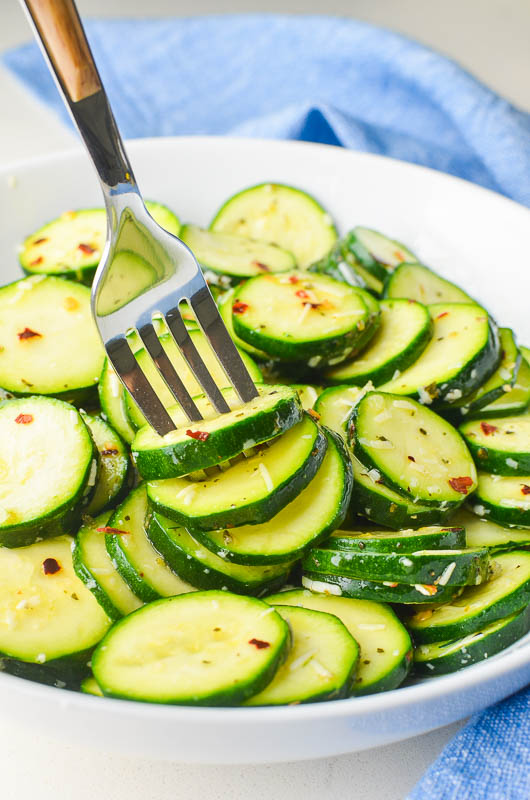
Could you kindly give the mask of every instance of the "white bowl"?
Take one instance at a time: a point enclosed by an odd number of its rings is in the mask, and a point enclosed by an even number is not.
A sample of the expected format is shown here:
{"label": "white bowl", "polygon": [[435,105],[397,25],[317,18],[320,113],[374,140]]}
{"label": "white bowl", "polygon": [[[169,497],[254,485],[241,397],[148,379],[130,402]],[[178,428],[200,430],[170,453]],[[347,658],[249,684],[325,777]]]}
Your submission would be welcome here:
{"label": "white bowl", "polygon": [[[530,343],[530,321],[525,300],[530,289],[528,254],[530,211],[492,192],[437,172],[380,157],[312,144],[217,138],[179,138],[134,141],[127,146],[144,195],[168,204],[184,219],[206,225],[219,205],[237,189],[263,181],[292,183],[313,193],[331,213],[342,232],[356,224],[376,227],[406,243],[424,261],[483,302],[500,323],[514,328],[522,343]],[[40,728],[83,743],[94,742],[107,749],[184,762],[209,763],[257,763],[325,757],[373,747],[417,735],[460,719],[514,693],[530,681],[530,635],[498,656],[449,676],[431,679],[379,695],[294,707],[214,709],[162,706],[98,698],[48,687],[6,675],[0,675],[0,709],[31,726],[32,733]],[[25,235],[67,209],[102,204],[99,188],[84,151],[79,150],[17,164],[0,172],[0,246],[3,284],[19,277],[15,249]]]}

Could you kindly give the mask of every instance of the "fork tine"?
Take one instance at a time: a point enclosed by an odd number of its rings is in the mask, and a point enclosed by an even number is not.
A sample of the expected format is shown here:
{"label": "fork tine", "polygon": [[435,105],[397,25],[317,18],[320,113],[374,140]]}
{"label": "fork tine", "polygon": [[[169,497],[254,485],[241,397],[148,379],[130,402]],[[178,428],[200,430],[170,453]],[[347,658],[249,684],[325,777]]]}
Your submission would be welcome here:
{"label": "fork tine", "polygon": [[137,362],[124,335],[115,337],[106,343],[106,350],[109,358],[116,372],[130,393],[140,410],[154,429],[161,435],[168,433],[176,427]]}
{"label": "fork tine", "polygon": [[191,370],[216,409],[221,414],[230,412],[230,408],[209,372],[190,337],[177,306],[166,313],[166,323],[176,343],[180,349]]}
{"label": "fork tine", "polygon": [[180,405],[182,409],[190,421],[198,421],[202,420],[202,416],[181,379],[178,375],[159,339],[152,324],[146,324],[138,328],[138,332],[148,352],[169,389]]}
{"label": "fork tine", "polygon": [[207,337],[216,356],[240,398],[244,402],[249,402],[258,396],[258,392],[238,351],[219,313],[218,308],[208,288],[204,287],[190,297],[190,302],[194,312],[204,332]]}

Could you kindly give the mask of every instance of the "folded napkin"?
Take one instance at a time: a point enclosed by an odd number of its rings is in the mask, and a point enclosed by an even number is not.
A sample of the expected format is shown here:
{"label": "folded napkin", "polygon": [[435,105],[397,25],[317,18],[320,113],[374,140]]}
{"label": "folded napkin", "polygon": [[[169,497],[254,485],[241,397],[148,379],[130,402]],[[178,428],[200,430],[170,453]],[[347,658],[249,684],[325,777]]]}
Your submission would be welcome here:
{"label": "folded napkin", "polygon": [[[88,35],[122,133],[127,137],[187,134],[226,134],[315,141],[392,156],[452,173],[498,191],[530,206],[530,115],[515,109],[450,60],[398,35],[352,20],[313,16],[239,15],[187,19],[96,21],[87,22]],[[525,692],[477,716],[454,738],[409,797],[413,800],[530,800],[530,692]],[[4,63],[46,102],[67,119],[66,112],[35,44],[31,44],[3,54]]]}

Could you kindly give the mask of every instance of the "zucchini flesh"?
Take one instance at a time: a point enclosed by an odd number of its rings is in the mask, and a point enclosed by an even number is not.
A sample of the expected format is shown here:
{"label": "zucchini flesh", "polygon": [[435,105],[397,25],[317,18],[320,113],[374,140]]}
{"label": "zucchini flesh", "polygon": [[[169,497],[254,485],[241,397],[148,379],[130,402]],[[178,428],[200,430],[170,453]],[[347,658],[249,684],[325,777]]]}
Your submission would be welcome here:
{"label": "zucchini flesh", "polygon": [[95,490],[85,513],[94,516],[118,502],[127,491],[130,483],[131,473],[131,466],[127,449],[121,437],[100,417],[82,413],[82,418],[89,429],[95,444],[99,457],[99,467]]}
{"label": "zucchini flesh", "polygon": [[472,510],[479,516],[486,517],[500,525],[520,527],[530,527],[530,475],[504,476],[482,472],[478,473],[478,485],[471,503]]}
{"label": "zucchini flesh", "polygon": [[290,384],[292,388],[297,391],[303,410],[309,410],[313,408],[319,396],[323,391],[322,387],[309,384]]}
{"label": "zucchini flesh", "polygon": [[235,287],[222,294],[218,301],[219,312],[228,331],[232,339],[239,349],[249,353],[252,357],[262,361],[269,361],[269,355],[238,337],[234,330],[232,319],[232,307],[234,303],[235,294],[237,290]]}
{"label": "zucchini flesh", "polygon": [[327,439],[308,415],[302,421],[274,441],[267,447],[260,448],[257,453],[234,464],[227,470],[212,475],[200,483],[181,478],[148,482],[148,492],[150,503],[156,510],[188,528],[191,532],[203,530],[261,523],[269,520],[296,497],[311,481],[323,460],[327,445]]}
{"label": "zucchini flesh", "polygon": [[148,424],[138,431],[132,444],[132,453],[139,473],[145,479],[160,479],[178,477],[214,466],[274,438],[300,422],[303,413],[297,391],[285,385],[263,385],[258,387],[259,396],[248,403],[242,402],[234,389],[224,389],[223,395],[231,411],[220,415],[205,394],[193,399],[203,419],[199,422],[190,422],[180,406],[169,408],[169,414],[177,428],[162,437]]}
{"label": "zucchini flesh", "polygon": [[10,401],[0,406],[0,544],[7,547],[16,547],[30,544],[40,538],[70,532],[78,523],[82,512],[93,495],[97,477],[96,452],[89,432],[78,411],[67,403],[47,397],[30,397]]}
{"label": "zucchini flesh", "polygon": [[340,619],[334,615],[299,607],[275,605],[275,610],[286,620],[292,633],[293,643],[286,660],[279,668],[271,683],[263,690],[246,701],[246,705],[257,706],[288,704],[340,699],[348,696],[351,690],[359,658],[359,646]]}
{"label": "zucchini flesh", "polygon": [[488,547],[491,553],[500,550],[507,550],[530,546],[530,530],[524,529],[518,530],[514,528],[504,528],[488,519],[482,518],[462,508],[452,522],[465,526],[467,543],[471,547]]}
{"label": "zucchini flesh", "polygon": [[106,357],[98,386],[98,391],[102,414],[112,427],[127,444],[131,444],[135,435],[135,430],[132,426],[129,420],[126,408],[125,395],[125,391],[121,382],[108,359]]}
{"label": "zucchini flesh", "polygon": [[481,586],[466,588],[463,593],[449,604],[430,610],[423,610],[409,619],[407,624],[416,642],[432,642],[448,640],[478,631],[488,624],[518,611],[530,603],[530,553],[525,551],[512,551],[495,555],[495,569],[490,580]]}
{"label": "zucchini flesh", "polygon": [[281,616],[260,600],[223,592],[209,591],[164,599],[148,605],[117,623],[95,651],[92,661],[94,675],[104,695],[143,701],[187,705],[236,705],[263,689],[272,679],[289,648],[289,628]]}
{"label": "zucchini flesh", "polygon": [[360,400],[353,413],[354,452],[364,465],[377,471],[385,484],[396,491],[426,505],[443,504],[447,507],[458,505],[475,489],[477,482],[475,465],[460,434],[447,422],[429,409],[413,400],[381,392],[369,392]]}
{"label": "zucchini flesh", "polygon": [[397,532],[385,530],[375,530],[367,532],[357,531],[336,530],[325,543],[329,548],[357,552],[392,553],[412,553],[419,550],[449,549],[462,548],[466,546],[466,532],[464,527],[456,526],[429,526],[416,529],[405,529]]}
{"label": "zucchini flesh", "polygon": [[350,254],[355,257],[356,261],[380,280],[384,280],[387,274],[404,262],[417,262],[416,256],[404,245],[396,240],[390,238],[376,230],[357,225],[347,236],[347,247]]}
{"label": "zucchini flesh", "polygon": [[331,218],[315,199],[305,192],[290,186],[266,183],[245,189],[228,199],[215,216],[210,226],[213,232],[233,234],[277,245],[293,254],[299,268],[304,269],[330,251],[337,239],[337,234]]}
{"label": "zucchini flesh", "polygon": [[427,308],[418,303],[411,303],[407,300],[396,299],[380,302],[381,316],[380,326],[365,349],[353,358],[325,372],[325,380],[334,384],[355,384],[361,386],[371,379],[375,386],[392,379],[396,372],[400,372],[415,362],[430,341],[432,330],[432,321]]}
{"label": "zucchini flesh", "polygon": [[70,402],[84,402],[92,398],[103,367],[104,353],[100,338],[91,313],[89,288],[54,277],[34,276],[0,288],[0,385],[6,390],[16,395],[51,395]]}
{"label": "zucchini flesh", "polygon": [[3,620],[0,626],[0,653],[15,659],[36,664],[45,664],[62,658],[86,653],[104,636],[111,622],[92,594],[74,572],[71,553],[71,539],[67,536],[61,536],[12,550],[4,547],[0,548],[0,605],[3,611]]}
{"label": "zucchini flesh", "polygon": [[335,615],[341,620],[360,647],[360,657],[358,670],[352,694],[360,695],[393,689],[401,684],[410,670],[412,655],[411,641],[406,629],[388,606],[375,602],[312,593],[302,588],[278,593],[267,598],[267,602],[276,605],[298,606]]}
{"label": "zucchini flesh", "polygon": [[346,432],[348,421],[352,414],[353,409],[364,393],[359,387],[353,386],[338,386],[336,387],[330,387],[324,390],[317,400],[314,409],[319,415],[319,420],[321,424],[329,428],[339,434],[342,438],[346,439]]}
{"label": "zucchini flesh", "polygon": [[473,303],[473,299],[459,287],[451,282],[441,277],[424,265],[417,263],[402,263],[386,279],[384,290],[384,296],[390,298],[405,298],[429,305],[439,303]]}
{"label": "zucchini flesh", "polygon": [[453,586],[437,586],[417,584],[405,584],[394,581],[375,581],[304,570],[302,577],[302,583],[303,587],[313,592],[385,603],[414,604],[435,603],[446,603],[452,600],[456,592],[461,591]]}
{"label": "zucchini flesh", "polygon": [[524,357],[520,364],[516,379],[511,389],[486,406],[481,407],[477,413],[481,418],[485,418],[509,415],[513,415],[527,413],[530,400],[530,367]]}
{"label": "zucchini flesh", "polygon": [[92,675],[88,675],[81,683],[80,689],[82,693],[88,694],[100,697],[104,696],[99,687],[95,679]]}
{"label": "zucchini flesh", "polygon": [[487,420],[469,422],[461,426],[460,430],[478,466],[485,471],[501,475],[530,475],[530,415],[524,415],[511,417],[491,418]]}
{"label": "zucchini flesh", "polygon": [[359,264],[348,252],[342,239],[327,255],[309,266],[308,271],[323,274],[338,281],[346,283],[352,286],[368,290],[377,296],[381,294],[383,282]]}

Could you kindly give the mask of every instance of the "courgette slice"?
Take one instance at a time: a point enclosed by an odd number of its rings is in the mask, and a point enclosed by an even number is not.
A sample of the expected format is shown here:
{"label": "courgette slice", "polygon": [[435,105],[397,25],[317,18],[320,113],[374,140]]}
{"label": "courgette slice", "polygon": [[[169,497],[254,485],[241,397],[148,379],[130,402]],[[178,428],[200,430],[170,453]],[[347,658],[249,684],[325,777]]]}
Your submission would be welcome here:
{"label": "courgette slice", "polygon": [[442,504],[446,507],[459,505],[476,487],[477,479],[475,465],[460,434],[448,423],[428,408],[413,400],[381,392],[368,392],[354,408],[350,432],[354,437],[354,452],[364,465],[379,472],[381,480],[390,488],[424,505]]}
{"label": "courgette slice", "polygon": [[452,586],[439,586],[416,584],[405,584],[394,581],[373,581],[317,572],[304,571],[302,577],[302,585],[307,589],[313,592],[387,603],[411,604],[438,603],[445,603],[450,602],[459,590]]}
{"label": "courgette slice", "polygon": [[92,661],[94,675],[104,695],[142,701],[186,705],[237,705],[262,690],[269,684],[288,652],[290,641],[289,628],[280,615],[260,600],[220,591],[209,591],[164,599],[150,604],[117,623],[95,651]]}
{"label": "courgette slice", "polygon": [[82,418],[89,429],[95,444],[99,457],[99,469],[94,493],[90,502],[85,511],[89,515],[94,516],[119,502],[127,492],[130,487],[132,476],[132,470],[128,452],[124,442],[121,438],[101,417],[87,414],[82,411]]}
{"label": "courgette slice", "polygon": [[475,301],[458,286],[440,276],[424,265],[417,263],[402,263],[386,279],[383,293],[386,298],[405,298],[429,305],[439,303],[471,303]]}
{"label": "courgette slice", "polygon": [[368,694],[393,689],[400,685],[409,673],[412,659],[412,649],[410,637],[405,628],[391,609],[385,605],[369,601],[315,594],[303,589],[279,592],[267,598],[267,602],[276,605],[298,606],[335,615],[340,619],[360,646],[360,657],[358,670],[352,693],[356,695]]}
{"label": "courgette slice", "polygon": [[[530,367],[524,357],[520,364],[516,379],[511,389],[495,400],[482,408],[477,412],[477,416],[483,419],[494,417],[527,413],[530,400]],[[508,383],[506,386],[508,390]]]}
{"label": "courgette slice", "polygon": [[206,547],[224,560],[242,564],[272,564],[295,560],[300,557],[307,547],[322,540],[344,521],[352,491],[352,473],[350,460],[346,449],[338,436],[327,431],[328,446],[322,463],[313,479],[303,491],[269,521],[261,524],[250,524],[234,528],[209,531],[196,531],[196,538]]}
{"label": "courgette slice", "polygon": [[521,527],[519,528],[530,527],[530,475],[502,476],[479,471],[478,476],[478,485],[470,504],[472,509],[478,516],[486,517],[499,525]]}
{"label": "courgette slice", "polygon": [[314,409],[319,416],[320,423],[338,433],[342,438],[346,439],[346,433],[348,421],[350,419],[354,407],[365,392],[360,388],[356,386],[338,386],[326,388],[318,398],[315,404]]}
{"label": "courgette slice", "polygon": [[78,404],[89,402],[97,396],[96,387],[103,367],[104,351],[91,313],[89,288],[55,277],[35,276],[12,283],[0,289],[0,386],[15,395],[47,395]]}
{"label": "courgette slice", "polygon": [[351,691],[359,658],[359,646],[340,619],[334,615],[299,607],[275,605],[275,610],[286,620],[292,633],[293,643],[287,659],[279,668],[271,683],[263,690],[246,701],[246,705],[255,706],[294,704],[340,699],[348,696]]}
{"label": "courgette slice", "polygon": [[525,635],[530,629],[530,605],[518,612],[488,625],[481,630],[466,636],[446,641],[420,645],[414,651],[414,665],[415,671],[433,676],[450,673],[484,660],[493,656],[505,649]]}
{"label": "courgette slice", "polygon": [[340,240],[332,250],[321,259],[310,265],[307,271],[323,274],[338,281],[346,283],[352,286],[368,290],[377,296],[381,293],[384,284],[366,269],[357,263],[355,259],[348,252],[343,240]]}
{"label": "courgette slice", "polygon": [[232,319],[232,307],[234,303],[235,294],[237,290],[235,287],[225,292],[219,297],[218,302],[219,312],[232,339],[239,349],[244,351],[260,361],[268,361],[270,357],[263,351],[246,342],[235,334]]}
{"label": "courgette slice", "polygon": [[460,431],[463,436],[476,463],[482,470],[501,475],[530,475],[530,415],[494,418],[468,422],[460,427]]}
{"label": "courgette slice", "polygon": [[287,361],[306,361],[311,368],[341,362],[359,345],[372,318],[363,298],[356,289],[321,275],[309,275],[296,271],[276,275],[264,275],[251,279],[238,288],[232,308],[232,323],[236,335],[270,356]]}
{"label": "courgette slice", "polygon": [[327,548],[356,552],[393,553],[413,553],[419,550],[450,549],[459,549],[466,546],[466,535],[465,528],[460,526],[429,526],[416,529],[405,529],[397,532],[388,530],[356,531],[336,530],[325,543]]}
{"label": "courgette slice", "polygon": [[419,612],[408,620],[407,625],[417,643],[426,643],[449,640],[481,630],[484,626],[518,611],[530,603],[530,553],[525,551],[512,551],[495,555],[495,569],[490,580],[481,586],[466,588],[460,596],[448,604],[432,610],[426,609]]}
{"label": "courgette slice", "polygon": [[103,415],[110,425],[121,437],[127,444],[131,444],[135,435],[135,430],[129,421],[125,400],[125,391],[122,384],[108,359],[105,360],[98,387],[99,399]]}
{"label": "courgette slice", "polygon": [[362,387],[367,381],[372,381],[376,386],[390,380],[417,360],[429,342],[432,334],[432,322],[428,309],[423,305],[400,299],[386,300],[380,304],[381,314],[380,326],[367,346],[359,354],[336,367],[327,370],[324,376],[326,381],[333,384],[354,384]]}
{"label": "courgette slice", "polygon": [[80,689],[82,693],[93,695],[93,696],[104,697],[93,675],[90,675],[81,682]]}
{"label": "courgette slice", "polygon": [[429,306],[433,322],[433,332],[431,340],[416,362],[398,376],[379,387],[384,391],[418,398],[423,404],[441,407],[446,407],[473,393],[491,376],[498,366],[501,357],[497,328],[484,310],[475,304],[440,303]]}
{"label": "courgette slice", "polygon": [[154,509],[188,528],[192,532],[267,522],[298,495],[311,481],[323,460],[327,445],[326,437],[307,414],[297,425],[275,440],[267,447],[262,447],[255,454],[236,463],[226,470],[213,475],[200,482],[191,482],[185,478],[179,478],[148,482],[149,499]]}
{"label": "courgette slice", "polygon": [[172,596],[194,591],[194,587],[183,580],[170,570],[165,561],[151,543],[146,534],[145,525],[148,507],[146,490],[144,484],[133,490],[111,517],[108,523],[105,538],[106,548],[113,565],[135,595],[142,601],[147,603],[162,597]]}
{"label": "courgette slice", "polygon": [[231,411],[220,415],[205,394],[193,399],[203,419],[199,422],[190,422],[180,406],[174,406],[167,411],[177,428],[162,437],[148,424],[138,431],[132,444],[132,455],[140,475],[145,479],[161,479],[177,477],[208,468],[239,455],[244,451],[273,439],[301,421],[303,412],[297,391],[285,385],[262,385],[257,387],[260,396],[247,403],[242,402],[234,389],[224,389],[223,395]]}
{"label": "courgette slice", "polygon": [[213,232],[233,234],[277,245],[293,254],[299,268],[304,269],[330,251],[337,239],[337,233],[331,218],[315,199],[302,190],[287,185],[266,183],[245,189],[229,198],[216,214],[210,226]]}
{"label": "courgette slice", "polygon": [[82,513],[93,496],[97,478],[97,464],[96,451],[88,429],[78,411],[67,403],[47,397],[32,397],[7,401],[0,408],[0,544],[6,547],[16,547],[28,545],[41,538],[55,536],[72,531],[78,525]]}
{"label": "courgette slice", "polygon": [[310,384],[290,383],[291,389],[295,389],[298,394],[303,409],[308,410],[312,409],[323,390],[323,387]]}
{"label": "courgette slice", "polygon": [[384,281],[387,275],[404,262],[417,262],[416,256],[403,244],[373,229],[362,226],[358,226],[349,232],[346,238],[348,252],[354,257],[355,261],[380,280]]}
{"label": "courgette slice", "polygon": [[94,595],[105,612],[111,619],[115,620],[130,613],[142,605],[141,601],[131,590],[122,577],[117,571],[106,549],[105,532],[110,516],[110,512],[105,512],[90,522],[88,520],[80,529],[76,536],[72,551],[73,565],[77,575]]}
{"label": "courgette slice", "polygon": [[530,530],[526,529],[504,528],[488,519],[482,518],[464,509],[460,509],[452,521],[453,523],[465,526],[467,543],[471,547],[488,547],[491,553],[530,546]]}
{"label": "courgette slice", "polygon": [[290,563],[284,563],[261,566],[245,566],[233,563],[211,552],[194,539],[188,531],[155,511],[151,516],[147,528],[147,534],[151,542],[175,573],[198,589],[222,589],[242,594],[259,596],[279,589],[286,581],[291,567]]}

